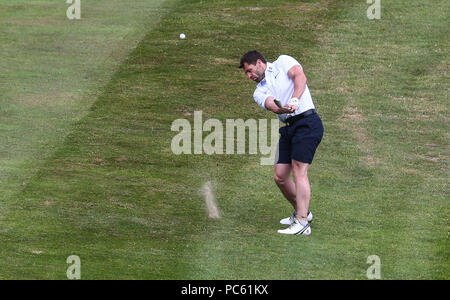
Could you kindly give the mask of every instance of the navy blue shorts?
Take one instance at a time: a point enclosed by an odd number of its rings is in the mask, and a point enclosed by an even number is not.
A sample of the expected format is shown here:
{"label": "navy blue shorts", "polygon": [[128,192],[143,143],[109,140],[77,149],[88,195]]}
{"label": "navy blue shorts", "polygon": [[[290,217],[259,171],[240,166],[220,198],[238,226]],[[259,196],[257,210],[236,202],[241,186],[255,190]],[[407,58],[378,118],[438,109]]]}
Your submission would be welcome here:
{"label": "navy blue shorts", "polygon": [[275,164],[291,164],[292,160],[310,164],[312,163],[316,150],[322,139],[324,131],[322,122],[318,114],[310,115],[293,123],[293,124],[284,126],[279,129],[280,136],[277,153],[275,160]]}

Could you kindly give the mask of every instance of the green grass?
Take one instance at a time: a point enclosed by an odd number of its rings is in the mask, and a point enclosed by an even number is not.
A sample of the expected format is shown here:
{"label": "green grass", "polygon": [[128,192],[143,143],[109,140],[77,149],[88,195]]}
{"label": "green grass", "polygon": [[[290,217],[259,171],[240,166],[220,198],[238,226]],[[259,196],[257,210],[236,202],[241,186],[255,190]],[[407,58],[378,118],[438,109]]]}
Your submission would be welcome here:
{"label": "green grass", "polygon": [[70,6],[63,1],[58,2],[47,0],[36,1],[6,0],[1,3],[0,19],[1,33],[0,90],[1,101],[0,146],[0,193],[9,196],[28,182],[46,159],[50,157],[71,130],[71,125],[85,115],[114,72],[145,34],[170,8],[170,1],[136,1],[131,5],[118,0],[83,1],[81,20],[68,21],[65,10]]}
{"label": "green grass", "polygon": [[[12,88],[2,91],[1,111],[7,118],[0,121],[0,137],[10,141],[0,144],[2,169],[0,232],[0,279],[66,279],[66,257],[75,254],[81,257],[83,279],[366,279],[367,256],[380,256],[383,279],[449,279],[448,204],[448,50],[448,3],[440,0],[425,4],[420,1],[382,1],[382,20],[367,20],[365,1],[246,1],[201,1],[168,1],[155,12],[143,1],[140,7],[159,17],[146,26],[123,28],[122,34],[136,29],[142,39],[136,45],[116,34],[98,41],[98,45],[113,44],[121,53],[114,61],[104,62],[108,49],[89,44],[105,32],[113,32],[106,11],[109,6],[98,2],[96,10],[86,10],[78,38],[85,38],[90,48],[77,58],[79,64],[87,58],[91,61],[77,70],[65,65],[67,58],[55,58],[63,50],[41,38],[30,50],[30,57],[39,57],[50,51],[57,62],[32,64],[36,70],[48,68],[40,77],[30,73],[31,83],[23,84],[28,74],[6,59],[10,74],[0,77],[1,83]],[[193,111],[203,110],[203,119],[257,119],[274,117],[256,106],[251,97],[254,86],[237,67],[241,54],[250,49],[259,49],[271,61],[281,54],[293,55],[303,64],[312,94],[325,126],[325,135],[310,171],[312,190],[311,208],[316,217],[311,237],[302,238],[277,235],[278,221],[292,212],[272,181],[272,167],[260,165],[257,155],[174,155],[170,150],[172,120],[186,117],[193,125]],[[69,95],[41,98],[42,111],[16,101],[22,98],[20,90],[36,88],[61,95],[75,78],[83,78],[83,72],[89,75],[75,88],[77,100],[68,106]],[[211,180],[222,218],[215,220],[208,218],[200,188]],[[44,37],[53,38],[55,29],[63,36],[75,29],[61,27],[37,27]],[[5,11],[10,23],[23,24],[16,5]],[[115,17],[124,22],[135,17],[131,8],[121,7]],[[11,24],[10,32],[0,40],[25,39]],[[66,78],[59,85],[51,71],[64,64],[59,73]],[[51,22],[67,23],[54,6]],[[30,18],[47,10],[44,3],[30,10]],[[40,135],[29,131],[39,124],[48,124]],[[125,45],[136,46],[123,60]],[[21,48],[19,44],[11,43],[6,52]],[[178,38],[179,32],[185,32],[188,38],[183,41]],[[15,52],[18,59],[27,58],[25,53]],[[97,25],[104,17],[104,28]]]}

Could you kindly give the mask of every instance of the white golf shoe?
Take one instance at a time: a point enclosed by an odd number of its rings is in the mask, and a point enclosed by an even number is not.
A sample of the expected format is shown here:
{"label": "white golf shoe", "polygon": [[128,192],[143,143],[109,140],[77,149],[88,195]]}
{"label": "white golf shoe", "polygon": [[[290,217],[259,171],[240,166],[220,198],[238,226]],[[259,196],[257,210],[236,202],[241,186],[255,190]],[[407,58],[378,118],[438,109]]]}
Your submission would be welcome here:
{"label": "white golf shoe", "polygon": [[[280,224],[285,225],[291,225],[295,220],[297,216],[297,214],[295,210],[291,216],[280,220]],[[312,222],[313,218],[312,212],[308,210],[307,220],[308,222]]]}
{"label": "white golf shoe", "polygon": [[282,234],[297,235],[311,235],[311,228],[309,223],[304,226],[299,223],[301,222],[297,219],[295,219],[293,223],[286,229],[282,230],[278,230],[278,233]]}

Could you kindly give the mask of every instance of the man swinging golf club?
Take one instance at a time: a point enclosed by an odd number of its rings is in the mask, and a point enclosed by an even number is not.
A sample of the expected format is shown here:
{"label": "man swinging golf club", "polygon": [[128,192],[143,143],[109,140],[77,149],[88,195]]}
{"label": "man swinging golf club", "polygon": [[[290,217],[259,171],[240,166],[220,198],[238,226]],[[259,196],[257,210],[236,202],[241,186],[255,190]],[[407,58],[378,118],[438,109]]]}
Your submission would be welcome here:
{"label": "man swinging golf club", "polygon": [[[282,234],[301,235],[311,235],[310,223],[313,217],[309,209],[311,191],[307,171],[313,159],[316,150],[322,139],[324,130],[321,119],[317,113],[310,93],[302,67],[295,58],[285,55],[279,56],[277,60],[272,63],[266,61],[262,54],[257,51],[248,51],[241,59],[239,68],[243,68],[248,78],[258,83],[253,95],[255,100],[262,108],[276,113],[280,121],[287,125],[279,129],[280,135],[274,169],[274,179],[285,198],[292,204],[294,211],[291,217],[280,220],[280,224],[289,225],[287,229],[277,231]],[[289,177],[292,171],[294,181]]]}

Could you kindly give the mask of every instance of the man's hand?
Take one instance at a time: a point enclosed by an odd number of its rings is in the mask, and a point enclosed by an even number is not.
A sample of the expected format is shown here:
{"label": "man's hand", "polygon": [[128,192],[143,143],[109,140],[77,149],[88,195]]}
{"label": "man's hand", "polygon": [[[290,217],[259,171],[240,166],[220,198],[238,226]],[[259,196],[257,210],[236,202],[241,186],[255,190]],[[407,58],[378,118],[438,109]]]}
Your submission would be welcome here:
{"label": "man's hand", "polygon": [[[266,100],[265,105],[267,109],[277,114],[283,114],[292,113],[296,110],[296,106],[294,105],[286,105],[283,107],[279,107],[276,103],[275,98],[271,96],[269,96]],[[278,104],[280,104],[279,101]]]}
{"label": "man's hand", "polygon": [[[288,104],[284,106],[283,109],[283,110],[287,110],[288,112],[286,113],[292,113],[296,111],[298,107],[296,105],[292,105]],[[285,113],[287,112],[282,112]]]}
{"label": "man's hand", "polygon": [[285,107],[286,107],[290,108],[292,112],[295,112],[299,106],[298,107],[299,103],[299,99],[295,97],[294,97],[290,99],[288,103]]}
{"label": "man's hand", "polygon": [[280,114],[292,113],[296,109],[295,106],[289,105],[293,103],[289,103],[288,105],[282,106],[281,102],[279,100],[275,99],[274,98],[274,102],[278,108],[278,110],[273,112]]}
{"label": "man's hand", "polygon": [[288,105],[284,106],[286,107],[279,108],[275,111],[273,111],[277,114],[285,114],[292,113],[296,110],[292,110],[294,109]]}

